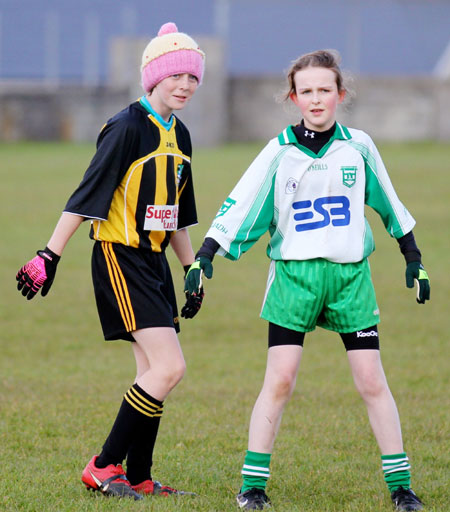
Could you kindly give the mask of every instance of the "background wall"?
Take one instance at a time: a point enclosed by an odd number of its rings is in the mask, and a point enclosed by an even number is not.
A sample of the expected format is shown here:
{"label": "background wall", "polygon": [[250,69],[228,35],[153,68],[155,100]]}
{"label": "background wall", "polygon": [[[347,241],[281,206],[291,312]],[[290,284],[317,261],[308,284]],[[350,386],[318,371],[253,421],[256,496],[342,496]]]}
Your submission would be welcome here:
{"label": "background wall", "polygon": [[195,144],[210,146],[229,141],[267,139],[279,132],[287,123],[299,122],[295,111],[277,103],[275,97],[283,87],[284,72],[298,55],[319,48],[337,48],[343,57],[342,68],[353,76],[356,96],[341,112],[339,121],[368,131],[374,138],[390,140],[450,139],[449,92],[450,70],[450,0],[380,0],[375,3],[362,0],[276,0],[193,0],[168,0],[164,2],[133,0],[111,2],[107,0],[80,0],[75,4],[66,0],[0,0],[0,140],[10,141],[23,139],[93,141],[106,120],[140,95],[139,74],[140,57],[146,44],[165,21],[175,21],[181,30],[193,34],[207,54],[205,81],[192,102],[180,115],[190,128]]}
{"label": "background wall", "polygon": [[[387,141],[408,141],[428,139],[443,140],[450,140],[450,81],[441,81],[431,77],[421,77],[409,78],[405,77],[355,76],[352,82],[354,96],[345,101],[339,109],[338,119],[342,124],[365,130],[375,139]],[[230,81],[230,119],[227,139],[233,141],[266,139],[279,133],[288,123],[299,123],[298,111],[292,104],[279,102],[278,98],[285,85],[278,77],[266,77],[262,79],[256,76],[235,78]]]}

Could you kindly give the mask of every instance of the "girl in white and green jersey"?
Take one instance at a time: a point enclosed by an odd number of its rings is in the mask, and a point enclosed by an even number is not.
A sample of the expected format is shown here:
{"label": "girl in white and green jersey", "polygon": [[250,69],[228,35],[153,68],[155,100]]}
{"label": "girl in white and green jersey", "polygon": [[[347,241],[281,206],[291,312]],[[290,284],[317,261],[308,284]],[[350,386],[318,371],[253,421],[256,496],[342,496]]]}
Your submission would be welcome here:
{"label": "girl in white and green jersey", "polygon": [[212,277],[212,259],[216,253],[237,261],[267,230],[271,234],[267,252],[271,262],[261,316],[269,322],[268,355],[265,379],[251,416],[248,448],[242,469],[243,481],[237,500],[241,509],[262,509],[271,503],[265,492],[271,455],[284,407],[293,392],[302,355],[304,335],[319,326],[340,334],[346,349],[355,384],[367,407],[370,423],[379,446],[385,479],[397,510],[421,510],[423,504],[410,488],[410,466],[403,446],[399,416],[381,364],[378,336],[379,313],[367,258],[374,250],[373,237],[364,213],[366,203],[379,214],[389,234],[397,240],[406,261],[406,281],[409,288],[418,283],[417,301],[422,304],[430,297],[429,283],[412,231],[416,222],[397,197],[381,158],[371,138],[362,131],[343,126],[336,122],[336,108],[344,99],[346,91],[338,64],[338,54],[333,51],[318,51],[302,56],[294,62],[288,74],[289,90],[285,96],[299,108],[303,119],[297,126],[290,126],[269,142],[252,163],[221,207],[209,230],[186,279],[186,294],[202,294],[201,276]]}

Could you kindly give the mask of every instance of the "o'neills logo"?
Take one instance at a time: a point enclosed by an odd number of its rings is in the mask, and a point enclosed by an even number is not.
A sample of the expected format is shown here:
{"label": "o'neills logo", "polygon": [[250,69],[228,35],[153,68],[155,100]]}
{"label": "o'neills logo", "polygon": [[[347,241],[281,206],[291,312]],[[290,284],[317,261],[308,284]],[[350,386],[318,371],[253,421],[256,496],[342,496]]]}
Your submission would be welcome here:
{"label": "o'neills logo", "polygon": [[144,224],[144,230],[161,231],[173,231],[177,229],[178,215],[178,205],[147,205],[147,206]]}

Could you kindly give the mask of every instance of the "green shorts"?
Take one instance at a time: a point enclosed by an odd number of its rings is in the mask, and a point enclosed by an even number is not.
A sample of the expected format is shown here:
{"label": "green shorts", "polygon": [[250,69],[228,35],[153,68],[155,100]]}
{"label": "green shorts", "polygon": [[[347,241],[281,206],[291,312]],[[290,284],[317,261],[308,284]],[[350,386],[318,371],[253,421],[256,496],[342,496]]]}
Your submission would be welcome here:
{"label": "green shorts", "polygon": [[261,312],[261,318],[286,328],[302,332],[312,331],[318,326],[340,333],[349,333],[375,325],[379,322],[379,311],[370,272],[368,259],[355,263],[334,263],[324,259],[314,259],[302,261],[271,261],[265,296]]}

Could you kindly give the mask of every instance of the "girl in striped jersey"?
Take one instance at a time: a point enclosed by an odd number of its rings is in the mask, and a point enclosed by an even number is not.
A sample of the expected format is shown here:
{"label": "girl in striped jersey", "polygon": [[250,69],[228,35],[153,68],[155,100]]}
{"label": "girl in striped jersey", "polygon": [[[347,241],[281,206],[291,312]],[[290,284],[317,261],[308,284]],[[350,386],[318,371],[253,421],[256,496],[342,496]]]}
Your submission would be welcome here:
{"label": "girl in striped jersey", "polygon": [[289,90],[286,96],[298,107],[303,118],[299,125],[287,127],[278,137],[271,140],[254,161],[221,207],[185,280],[188,293],[200,293],[201,276],[212,277],[212,258],[217,253],[235,261],[253,245],[264,232],[269,231],[270,241],[267,250],[271,263],[261,316],[269,322],[267,367],[263,386],[251,416],[248,447],[242,471],[243,483],[236,500],[242,509],[262,509],[271,503],[265,492],[271,455],[284,408],[293,391],[302,355],[305,334],[319,326],[339,333],[344,343],[356,387],[366,404],[371,425],[380,449],[384,476],[397,510],[420,510],[423,506],[410,487],[410,467],[403,445],[397,408],[386,381],[380,358],[377,326],[379,314],[367,258],[375,248],[372,235],[364,214],[365,203],[377,211],[390,235],[398,240],[406,261],[406,285],[411,288],[415,279],[419,282],[418,303],[429,299],[429,283],[412,231],[415,221],[397,197],[380,156],[371,138],[362,131],[345,127],[336,122],[336,109],[347,93],[334,51],[319,51],[303,56],[295,61],[288,74]]}
{"label": "girl in striped jersey", "polygon": [[[185,107],[201,82],[204,69],[204,54],[193,39],[186,34],[180,33],[174,23],[166,23],[143,52],[141,71],[145,95],[108,121],[102,129],[97,142],[97,151],[79,186],[70,198],[46,248],[20,270],[17,276],[19,290],[30,300],[41,289],[44,297],[52,284],[57,265],[64,248],[84,219],[91,219],[91,238],[95,240],[92,259],[92,274],[97,305],[105,340],[121,339],[130,341],[136,362],[136,379],[125,395],[115,422],[100,454],[93,456],[82,473],[82,481],[88,489],[99,490],[104,494],[142,499],[142,495],[184,494],[154,480],[151,474],[152,456],[165,399],[184,374],[185,363],[177,335],[179,328],[177,307],[171,274],[165,254],[166,247],[170,244],[186,271],[195,259],[187,228],[197,222],[197,218],[190,165],[192,152],[189,131],[172,113]],[[186,303],[181,313],[186,318],[193,317],[201,306],[202,296],[198,295]],[[126,473],[121,466],[126,457]]]}

